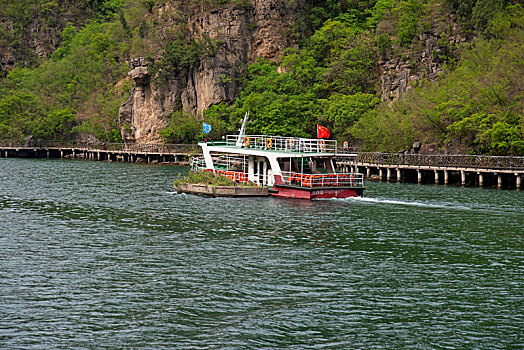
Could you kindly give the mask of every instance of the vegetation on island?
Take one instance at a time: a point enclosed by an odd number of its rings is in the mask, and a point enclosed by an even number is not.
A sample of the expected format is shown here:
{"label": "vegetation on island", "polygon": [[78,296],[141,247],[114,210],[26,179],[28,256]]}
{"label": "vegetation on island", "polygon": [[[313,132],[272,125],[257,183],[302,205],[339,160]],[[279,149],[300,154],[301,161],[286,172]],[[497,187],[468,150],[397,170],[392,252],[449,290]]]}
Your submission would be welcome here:
{"label": "vegetation on island", "polygon": [[190,171],[186,176],[182,176],[179,174],[178,178],[174,182],[174,187],[177,188],[182,184],[188,183],[191,184],[203,184],[217,186],[245,186],[250,187],[255,186],[252,182],[244,183],[238,183],[233,181],[229,178],[225,176],[208,171]]}
{"label": "vegetation on island", "polygon": [[[245,68],[238,98],[231,104],[216,104],[204,112],[204,119],[213,126],[210,138],[217,139],[227,133],[236,133],[239,119],[249,110],[251,118],[248,132],[311,137],[315,135],[315,124],[322,124],[330,129],[334,138],[372,150],[395,151],[407,148],[415,141],[446,147],[460,146],[471,152],[506,155],[524,155],[524,107],[521,78],[524,74],[524,10],[517,0],[381,0],[363,1],[316,0],[310,2],[307,11],[288,33],[300,42],[297,47],[286,50],[278,63],[260,60]],[[182,8],[174,16],[176,25],[166,30],[153,12],[158,0],[72,0],[65,7],[61,0],[0,0],[0,16],[17,24],[9,30],[0,26],[0,44],[24,51],[22,43],[32,17],[39,15],[44,28],[61,28],[61,45],[46,59],[30,59],[16,64],[0,81],[0,139],[21,139],[29,134],[39,139],[69,140],[83,133],[95,135],[101,141],[121,141],[117,110],[129,94],[134,82],[127,76],[129,58],[139,56],[153,58],[162,51],[163,56],[155,61],[153,69],[159,82],[168,74],[197,63],[207,55],[212,55],[218,43],[204,37],[196,41],[187,40],[184,18],[190,13]],[[382,102],[380,84],[381,64],[392,59],[404,59],[425,44],[418,38],[433,28],[439,29],[438,47],[431,55],[445,68],[438,81],[420,80],[417,86],[394,103]],[[200,118],[175,110],[169,125],[161,134],[170,142],[193,142],[201,138]],[[193,0],[180,5],[207,8],[222,6],[252,6],[249,0]],[[457,24],[469,41],[458,43],[451,40],[452,28]],[[55,19],[62,15],[75,20],[61,24]],[[451,15],[455,18],[453,22],[438,21]],[[412,70],[419,69],[414,61]]]}

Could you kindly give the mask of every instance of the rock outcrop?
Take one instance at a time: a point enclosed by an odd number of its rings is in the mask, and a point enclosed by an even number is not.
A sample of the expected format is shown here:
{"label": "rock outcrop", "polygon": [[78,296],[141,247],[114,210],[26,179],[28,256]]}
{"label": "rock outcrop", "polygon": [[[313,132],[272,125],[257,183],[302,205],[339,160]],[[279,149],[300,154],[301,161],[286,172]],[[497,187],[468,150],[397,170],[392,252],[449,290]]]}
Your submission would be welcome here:
{"label": "rock outcrop", "polygon": [[[35,2],[29,5],[25,9],[27,18],[19,18],[17,10],[5,11],[0,17],[0,69],[0,76],[5,76],[10,69],[16,65],[34,66],[42,59],[46,58],[59,47],[62,41],[61,34],[67,23],[73,23],[80,27],[86,21],[89,15],[86,9],[77,9],[74,4],[64,1],[59,7],[53,2],[43,3],[39,5]],[[55,7],[44,9],[45,5],[49,6],[54,4]],[[11,4],[6,4],[6,6],[15,6],[14,0]],[[7,15],[11,13],[11,17]]]}
{"label": "rock outcrop", "polygon": [[[124,142],[150,143],[161,141],[157,132],[166,126],[168,114],[177,109],[199,116],[213,104],[233,101],[237,95],[239,87],[238,79],[243,68],[258,58],[276,60],[284,49],[295,44],[288,34],[303,6],[303,1],[269,0],[252,0],[252,6],[233,6],[219,7],[204,11],[197,11],[188,18],[186,25],[191,39],[208,38],[216,44],[213,54],[201,60],[198,64],[182,69],[176,75],[169,77],[167,82],[156,85],[148,71],[148,63],[144,59],[132,60],[130,74],[135,82],[135,86],[129,98],[122,106],[118,114]],[[177,1],[166,3],[156,10],[164,18],[175,12]]]}
{"label": "rock outcrop", "polygon": [[455,54],[454,50],[467,39],[461,29],[457,24],[457,20],[453,14],[447,17],[440,15],[433,16],[442,20],[437,23],[433,23],[432,28],[420,34],[413,41],[413,48],[408,50],[397,47],[397,51],[403,51],[403,55],[396,55],[395,57],[379,62],[382,73],[380,78],[381,82],[382,100],[390,103],[396,100],[403,94],[410,90],[416,83],[424,79],[432,81],[437,80],[439,76],[443,71],[443,66],[447,59],[453,58]]}
{"label": "rock outcrop", "polygon": [[[412,88],[415,82],[425,79],[432,81],[436,80],[443,71],[443,65],[444,61],[441,57],[443,52],[442,44],[438,44],[438,35],[433,32],[428,32],[420,35],[419,38],[422,44],[422,49],[413,51],[400,57],[381,62],[382,64],[381,86],[382,90],[382,100],[391,102],[397,99]],[[464,37],[457,36],[447,39],[446,46],[455,45],[466,41]]]}

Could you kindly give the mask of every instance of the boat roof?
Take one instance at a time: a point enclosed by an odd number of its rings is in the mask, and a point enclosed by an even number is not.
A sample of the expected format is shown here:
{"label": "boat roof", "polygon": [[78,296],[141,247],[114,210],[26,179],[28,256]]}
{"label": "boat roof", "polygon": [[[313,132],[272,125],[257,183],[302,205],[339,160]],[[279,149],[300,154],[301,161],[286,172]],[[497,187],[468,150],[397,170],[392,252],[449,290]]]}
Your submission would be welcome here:
{"label": "boat roof", "polygon": [[199,144],[202,148],[204,152],[231,153],[245,155],[270,156],[280,158],[322,157],[332,157],[336,156],[337,146],[337,141],[333,140],[285,137],[264,135],[246,135],[243,139],[239,139],[238,135],[229,135],[222,141],[218,141],[200,142]]}

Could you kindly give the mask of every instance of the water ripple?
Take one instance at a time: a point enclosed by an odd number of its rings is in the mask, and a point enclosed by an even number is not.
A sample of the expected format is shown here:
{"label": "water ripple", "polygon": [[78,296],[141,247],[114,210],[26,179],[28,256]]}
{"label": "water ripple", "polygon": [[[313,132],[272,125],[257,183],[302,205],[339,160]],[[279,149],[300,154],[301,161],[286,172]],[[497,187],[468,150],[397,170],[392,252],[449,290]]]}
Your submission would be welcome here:
{"label": "water ripple", "polygon": [[157,349],[264,348],[316,349],[321,348],[462,348],[493,349],[522,348],[524,252],[524,204],[522,192],[453,187],[378,183],[368,183],[364,199],[307,201],[266,198],[255,199],[211,198],[175,194],[170,184],[181,168],[126,164],[71,161],[0,159],[0,349],[98,348],[153,348]]}

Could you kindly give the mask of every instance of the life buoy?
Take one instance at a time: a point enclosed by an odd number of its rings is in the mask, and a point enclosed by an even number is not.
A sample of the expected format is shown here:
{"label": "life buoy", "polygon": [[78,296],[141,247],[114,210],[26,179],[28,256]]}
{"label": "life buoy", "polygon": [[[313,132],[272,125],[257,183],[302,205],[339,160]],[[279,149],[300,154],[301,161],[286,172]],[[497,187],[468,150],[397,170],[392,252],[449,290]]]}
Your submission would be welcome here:
{"label": "life buoy", "polygon": [[266,139],[266,147],[267,149],[271,149],[272,147],[272,140],[273,139],[270,138]]}
{"label": "life buoy", "polygon": [[325,148],[325,140],[320,140],[319,142],[319,146],[321,150],[324,150]]}
{"label": "life buoy", "polygon": [[349,145],[348,142],[349,141],[344,141],[343,146],[346,150],[347,149]]}
{"label": "life buoy", "polygon": [[245,137],[244,140],[244,145],[245,147],[249,147],[250,142],[250,138],[249,137]]}
{"label": "life buoy", "polygon": [[289,146],[292,148],[294,148],[295,144],[295,140],[293,137],[289,139]]}

